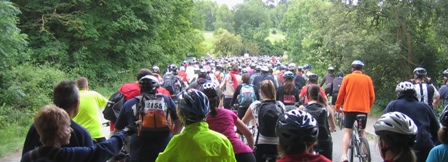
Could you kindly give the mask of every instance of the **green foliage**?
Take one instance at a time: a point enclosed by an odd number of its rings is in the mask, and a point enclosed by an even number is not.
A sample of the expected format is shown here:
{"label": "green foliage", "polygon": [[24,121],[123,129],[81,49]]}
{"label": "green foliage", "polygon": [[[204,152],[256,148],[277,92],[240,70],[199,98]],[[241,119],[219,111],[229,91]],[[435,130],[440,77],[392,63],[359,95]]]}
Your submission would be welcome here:
{"label": "green foliage", "polygon": [[213,31],[213,30],[217,29],[214,24],[217,19],[217,14],[218,7],[224,7],[222,6],[217,6],[219,5],[215,2],[207,0],[195,0],[194,3],[194,12],[192,20],[193,26],[195,28],[201,30]]}
{"label": "green foliage", "polygon": [[258,43],[263,42],[265,38],[269,35],[269,30],[272,25],[270,18],[269,11],[266,5],[262,1],[258,0],[249,0],[235,6],[234,17],[234,22],[235,24],[234,29],[237,34],[241,35],[244,41],[254,41]]}
{"label": "green foliage", "polygon": [[218,29],[215,34],[214,51],[217,55],[222,56],[231,56],[240,55],[242,50],[243,44],[241,37],[235,35],[231,33],[224,29]]}
{"label": "green foliage", "polygon": [[6,70],[12,66],[23,60],[28,58],[28,55],[25,55],[24,52],[27,42],[24,40],[28,37],[24,34],[20,34],[20,30],[16,26],[18,20],[16,16],[21,13],[18,8],[14,7],[12,3],[7,1],[0,1],[0,70],[2,71]]}
{"label": "green foliage", "polygon": [[230,32],[234,32],[234,16],[233,12],[229,10],[229,9],[226,5],[222,5],[217,9],[216,14],[216,20],[213,24],[215,29],[225,29],[229,31]]}
{"label": "green foliage", "polygon": [[[1,129],[0,134],[0,157],[2,157],[12,151],[20,150],[23,145],[26,134],[29,128],[29,125],[25,126],[21,126],[16,124],[12,124],[9,128]],[[33,120],[30,118],[28,118],[28,120]],[[0,107],[2,109],[5,107]]]}

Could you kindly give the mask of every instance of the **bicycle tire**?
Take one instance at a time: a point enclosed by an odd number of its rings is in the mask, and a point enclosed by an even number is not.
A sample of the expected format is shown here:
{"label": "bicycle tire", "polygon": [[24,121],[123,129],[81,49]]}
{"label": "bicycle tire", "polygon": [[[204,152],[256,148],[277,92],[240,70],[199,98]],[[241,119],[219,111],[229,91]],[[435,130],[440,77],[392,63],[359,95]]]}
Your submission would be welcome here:
{"label": "bicycle tire", "polygon": [[359,151],[359,158],[360,162],[371,162],[371,154],[369,144],[367,140],[367,139],[361,137],[360,140],[358,151]]}
{"label": "bicycle tire", "polygon": [[341,112],[339,112],[338,115],[338,125],[341,131],[343,128],[343,116]]}
{"label": "bicycle tire", "polygon": [[349,162],[353,162],[354,156],[355,148],[358,148],[354,146],[356,145],[355,138],[356,138],[354,134],[351,135],[353,136],[351,136],[349,145],[348,152],[349,157],[347,158],[349,158]]}

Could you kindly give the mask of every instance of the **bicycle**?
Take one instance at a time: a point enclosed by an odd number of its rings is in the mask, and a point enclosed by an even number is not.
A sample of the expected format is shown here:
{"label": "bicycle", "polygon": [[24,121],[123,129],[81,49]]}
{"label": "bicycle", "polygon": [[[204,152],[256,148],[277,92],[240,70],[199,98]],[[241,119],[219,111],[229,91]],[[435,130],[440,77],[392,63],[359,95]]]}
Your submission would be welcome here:
{"label": "bicycle", "polygon": [[[363,114],[360,114],[356,116],[357,125],[354,124],[353,128],[353,132],[350,140],[349,151],[348,149],[349,153],[350,162],[353,162],[354,157],[358,157],[360,162],[371,162],[371,156],[369,144],[367,139],[363,137],[362,137],[361,133],[362,123],[366,118],[367,116]],[[356,150],[356,155],[355,153]]]}
{"label": "bicycle", "polygon": [[341,130],[342,130],[344,121],[343,116],[343,112],[341,111],[335,111],[335,119],[334,117],[335,121],[337,127],[338,126],[340,129]]}

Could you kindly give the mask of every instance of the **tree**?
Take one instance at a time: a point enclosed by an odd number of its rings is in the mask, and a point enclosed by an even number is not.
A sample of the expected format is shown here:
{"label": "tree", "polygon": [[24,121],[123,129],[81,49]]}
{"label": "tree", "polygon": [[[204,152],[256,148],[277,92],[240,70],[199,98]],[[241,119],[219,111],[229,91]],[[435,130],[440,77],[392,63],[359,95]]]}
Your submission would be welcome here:
{"label": "tree", "polygon": [[234,32],[234,16],[232,12],[227,6],[228,5],[221,5],[218,9],[216,13],[216,20],[213,24],[214,28],[217,29],[225,29],[229,31],[230,32]]}
{"label": "tree", "polygon": [[[195,11],[194,17],[195,17],[193,22],[195,22],[201,26],[199,27],[205,27],[203,28],[196,28],[202,30],[213,31],[218,28],[215,28],[214,23],[217,19],[217,13],[218,7],[217,3],[212,1],[206,0],[196,0],[198,1],[194,1],[194,13]],[[193,26],[197,26],[199,25],[195,25]]]}
{"label": "tree", "polygon": [[215,47],[214,52],[219,56],[232,56],[239,55],[242,51],[242,41],[240,37],[233,34],[224,29],[220,29],[216,31],[215,36],[215,40],[214,45]]}
{"label": "tree", "polygon": [[236,34],[240,34],[244,41],[263,42],[265,38],[269,35],[269,30],[272,23],[269,16],[269,12],[267,6],[260,0],[248,0],[243,3],[235,6],[234,17],[235,26],[234,27]]}

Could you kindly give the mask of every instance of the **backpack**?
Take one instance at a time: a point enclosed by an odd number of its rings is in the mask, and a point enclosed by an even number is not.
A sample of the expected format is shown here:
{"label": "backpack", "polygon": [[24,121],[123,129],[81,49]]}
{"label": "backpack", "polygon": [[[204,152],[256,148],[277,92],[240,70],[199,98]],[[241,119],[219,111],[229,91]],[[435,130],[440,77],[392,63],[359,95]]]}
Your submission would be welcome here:
{"label": "backpack", "polygon": [[42,153],[42,148],[36,148],[38,149],[31,150],[28,154],[28,161],[35,162],[55,162],[58,156],[60,151],[61,151],[61,148],[52,148],[44,155],[40,154]]}
{"label": "backpack", "polygon": [[330,132],[328,126],[328,112],[327,108],[321,105],[316,103],[314,103],[306,105],[304,110],[312,115],[317,121],[319,130],[318,139],[319,140],[327,140],[330,138],[331,138]]}
{"label": "backpack", "polygon": [[[284,114],[283,106],[282,108],[277,101],[272,100],[270,101],[263,101],[259,104],[257,109],[258,111],[258,124],[259,122],[258,128],[258,132],[264,136],[269,137],[276,137],[275,132],[275,128],[277,121],[280,116]],[[258,134],[257,136],[257,142],[258,140]]]}
{"label": "backpack", "polygon": [[122,107],[125,101],[125,96],[121,93],[118,91],[117,90],[109,99],[109,100],[102,113],[103,113],[105,119],[114,122],[116,122],[117,118]]}
{"label": "backpack", "polygon": [[137,119],[142,122],[138,125],[138,130],[137,135],[142,138],[160,138],[167,137],[173,130],[173,122],[170,113],[170,109],[169,109],[164,96],[159,94],[144,94],[137,105],[137,112],[136,110]]}
{"label": "backpack", "polygon": [[239,107],[249,107],[255,100],[255,93],[254,88],[252,84],[242,84],[241,90],[240,91],[240,95],[238,97],[238,103]]}
{"label": "backpack", "polygon": [[166,73],[163,77],[163,81],[164,81],[162,85],[162,87],[163,87],[169,91],[171,95],[173,95],[177,94],[179,90],[176,86],[176,83],[177,79],[175,75],[173,73],[169,72],[170,73]]}

